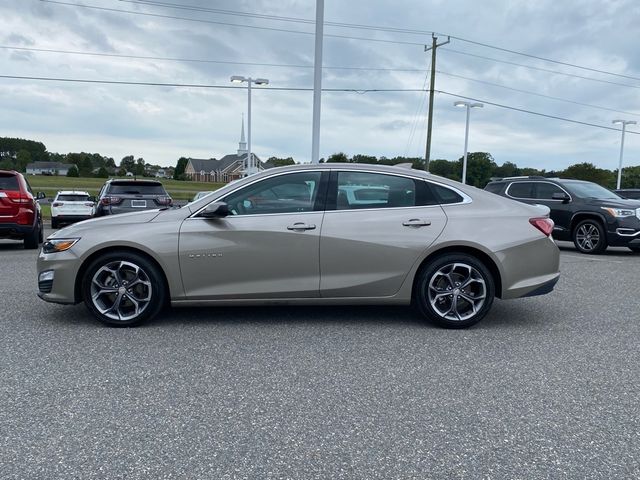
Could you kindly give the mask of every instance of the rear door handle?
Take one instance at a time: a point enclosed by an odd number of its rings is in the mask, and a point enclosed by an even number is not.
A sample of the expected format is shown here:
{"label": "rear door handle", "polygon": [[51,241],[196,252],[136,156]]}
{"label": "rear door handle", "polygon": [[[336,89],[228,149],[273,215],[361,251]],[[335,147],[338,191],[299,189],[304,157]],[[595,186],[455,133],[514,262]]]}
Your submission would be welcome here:
{"label": "rear door handle", "polygon": [[431,225],[431,221],[422,219],[411,219],[403,222],[403,226],[412,227],[418,227],[427,226]]}
{"label": "rear door handle", "polygon": [[316,228],[316,225],[312,224],[307,224],[302,222],[298,222],[288,226],[287,225],[287,229],[290,230],[295,231],[299,231],[312,230]]}

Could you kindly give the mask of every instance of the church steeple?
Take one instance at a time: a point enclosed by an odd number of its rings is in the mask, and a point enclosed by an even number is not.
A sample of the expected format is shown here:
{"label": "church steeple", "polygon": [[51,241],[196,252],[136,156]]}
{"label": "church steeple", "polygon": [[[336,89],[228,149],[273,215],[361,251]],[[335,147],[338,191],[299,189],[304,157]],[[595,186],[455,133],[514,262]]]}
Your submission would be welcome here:
{"label": "church steeple", "polygon": [[245,139],[244,120],[244,114],[242,114],[241,135],[240,141],[239,143],[239,147],[237,151],[237,155],[239,156],[248,154],[247,144]]}

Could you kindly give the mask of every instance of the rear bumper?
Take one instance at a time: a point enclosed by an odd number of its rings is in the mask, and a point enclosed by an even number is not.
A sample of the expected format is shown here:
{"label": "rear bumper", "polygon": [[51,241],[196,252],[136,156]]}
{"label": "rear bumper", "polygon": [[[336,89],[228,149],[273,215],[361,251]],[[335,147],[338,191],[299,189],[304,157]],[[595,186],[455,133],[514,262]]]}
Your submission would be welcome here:
{"label": "rear bumper", "polygon": [[52,220],[55,220],[60,223],[72,223],[90,219],[94,217],[90,215],[61,215],[51,216]]}
{"label": "rear bumper", "polygon": [[24,239],[25,236],[33,232],[34,225],[21,225],[14,223],[0,223],[0,238],[9,239],[18,239],[16,240]]}

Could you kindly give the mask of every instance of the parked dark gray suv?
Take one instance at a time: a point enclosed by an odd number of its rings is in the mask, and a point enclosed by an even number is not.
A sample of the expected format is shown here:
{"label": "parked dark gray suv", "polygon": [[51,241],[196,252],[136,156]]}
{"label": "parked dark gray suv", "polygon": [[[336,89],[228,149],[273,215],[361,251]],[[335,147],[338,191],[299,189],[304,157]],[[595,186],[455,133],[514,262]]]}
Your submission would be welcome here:
{"label": "parked dark gray suv", "polygon": [[485,186],[485,190],[525,203],[546,205],[550,208],[550,217],[554,222],[553,237],[558,240],[573,241],[579,252],[592,254],[601,253],[609,246],[625,246],[635,252],[640,252],[640,200],[626,199],[596,183],[571,179],[549,178],[537,176],[495,179]]}
{"label": "parked dark gray suv", "polygon": [[172,206],[172,199],[160,182],[152,180],[130,180],[110,179],[103,185],[98,196],[98,204],[96,210],[96,216],[100,216],[146,210]]}

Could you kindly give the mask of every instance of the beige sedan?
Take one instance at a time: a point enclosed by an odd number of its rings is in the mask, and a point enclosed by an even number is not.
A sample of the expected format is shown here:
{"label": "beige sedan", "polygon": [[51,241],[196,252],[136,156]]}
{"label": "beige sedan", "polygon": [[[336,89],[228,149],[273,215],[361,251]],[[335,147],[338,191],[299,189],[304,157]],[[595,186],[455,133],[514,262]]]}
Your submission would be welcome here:
{"label": "beige sedan", "polygon": [[37,260],[39,295],[44,301],[66,304],[84,303],[96,318],[110,325],[131,326],[152,318],[165,306],[284,304],[356,304],[415,305],[425,318],[443,327],[458,328],[474,325],[487,314],[495,297],[507,299],[550,293],[559,278],[559,251],[551,236],[554,224],[548,217],[548,208],[523,204],[418,170],[357,164],[321,164],[274,168],[238,181],[184,207],[153,210],[91,220],[59,230],[47,239]]}

